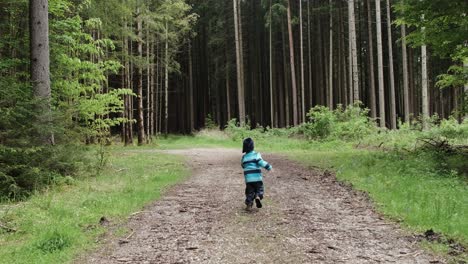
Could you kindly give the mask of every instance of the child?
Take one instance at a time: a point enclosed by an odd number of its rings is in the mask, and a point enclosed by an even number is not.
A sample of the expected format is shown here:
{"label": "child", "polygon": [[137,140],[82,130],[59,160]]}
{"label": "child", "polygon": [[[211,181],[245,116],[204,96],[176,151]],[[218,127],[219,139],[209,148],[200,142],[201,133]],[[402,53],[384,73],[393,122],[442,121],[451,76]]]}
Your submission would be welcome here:
{"label": "child", "polygon": [[253,205],[254,199],[256,204],[257,209],[262,207],[261,200],[263,199],[264,191],[261,168],[262,167],[270,171],[272,170],[272,166],[262,159],[261,154],[254,151],[254,141],[250,138],[248,138],[243,141],[243,148],[242,152],[245,153],[242,157],[241,164],[244,171],[244,175],[246,184],[245,194],[246,198],[245,202],[247,206],[247,210],[251,209]]}

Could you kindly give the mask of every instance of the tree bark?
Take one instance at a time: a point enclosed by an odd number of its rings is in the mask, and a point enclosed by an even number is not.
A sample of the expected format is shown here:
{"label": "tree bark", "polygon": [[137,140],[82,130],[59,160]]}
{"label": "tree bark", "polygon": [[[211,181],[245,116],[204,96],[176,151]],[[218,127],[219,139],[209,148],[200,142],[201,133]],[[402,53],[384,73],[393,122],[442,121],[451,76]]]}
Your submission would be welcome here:
{"label": "tree bark", "polygon": [[270,85],[270,126],[274,128],[274,106],[273,85],[273,53],[272,32],[272,0],[270,0],[270,4],[269,27],[269,57]]}
{"label": "tree bark", "polygon": [[302,122],[305,122],[305,93],[304,72],[304,62],[303,41],[303,27],[302,6],[302,0],[299,0],[299,14],[300,26],[299,24],[300,30],[300,54],[301,74],[301,106],[302,112],[301,110],[302,116]]}
{"label": "tree bark", "polygon": [[[463,95],[463,99],[467,98],[468,92],[468,81],[466,81],[464,85],[464,93],[462,93]],[[468,59],[467,57],[464,61],[464,66],[465,70],[468,69]],[[464,108],[462,109],[466,109],[468,102],[464,101],[463,104]],[[465,112],[464,120],[468,120],[468,111],[466,114]]]}
{"label": "tree bark", "polygon": [[239,35],[240,37],[239,23],[238,18],[239,20],[238,11],[238,0],[233,0],[234,16],[235,37],[236,51],[236,67],[237,73],[238,101],[239,121],[241,125],[245,125],[245,105],[243,88],[242,73],[242,68],[241,64],[242,62],[241,55],[242,57],[241,50],[241,45]]}
{"label": "tree bark", "polygon": [[354,0],[348,0],[349,21],[351,46],[352,64],[353,91],[353,103],[360,100],[359,89],[360,85],[359,84],[359,74],[357,56],[356,32],[355,23]]}
{"label": "tree bark", "polygon": [[168,133],[168,104],[169,100],[168,96],[169,82],[168,70],[169,64],[169,60],[168,41],[169,43],[168,36],[168,23],[166,20],[165,27],[165,80],[165,116],[164,120],[165,126],[165,135],[169,134]]}
{"label": "tree bark", "polygon": [[403,92],[404,110],[405,122],[409,122],[410,120],[410,112],[409,95],[409,86],[408,65],[407,47],[406,40],[406,25],[403,24],[401,27],[402,47],[402,51],[403,83]]}
{"label": "tree bark", "polygon": [[422,117],[423,129],[426,130],[429,128],[428,122],[429,116],[429,107],[428,86],[428,81],[427,60],[427,47],[426,45],[422,45],[421,50],[421,58],[422,66],[421,70],[422,92]]}
{"label": "tree bark", "polygon": [[388,43],[389,66],[390,91],[390,121],[391,129],[396,129],[397,127],[396,120],[397,122],[396,109],[395,84],[394,73],[393,53],[393,49],[391,21],[391,11],[390,0],[386,0],[387,8],[387,21]]}
{"label": "tree bark", "polygon": [[371,116],[374,120],[377,116],[376,96],[375,91],[375,73],[374,56],[373,33],[372,26],[372,22],[371,1],[367,0],[367,5],[368,27],[368,34],[369,42],[368,40],[369,47],[369,51],[368,55],[369,61],[369,69],[368,67],[369,75],[369,90],[370,100]]}
{"label": "tree bark", "polygon": [[376,0],[376,16],[377,38],[378,61],[378,70],[379,92],[379,109],[380,127],[385,127],[386,125],[385,105],[384,84],[383,61],[383,53],[382,36],[381,19],[381,15],[380,0]]}
{"label": "tree bark", "polygon": [[190,118],[190,132],[192,133],[195,129],[195,123],[194,116],[195,112],[194,105],[194,92],[193,77],[193,73],[192,52],[192,48],[191,41],[189,38],[188,42],[189,72],[189,98]]}
{"label": "tree bark", "polygon": [[310,0],[308,0],[307,3],[307,21],[308,27],[307,25],[308,43],[308,82],[309,88],[308,86],[309,96],[309,100],[308,104],[310,108],[313,107],[313,91],[312,86],[313,88],[312,81],[312,66],[311,53],[312,55],[311,46],[311,37],[310,30],[311,32],[310,13]]}
{"label": "tree bark", "polygon": [[296,126],[298,125],[298,115],[297,98],[297,94],[296,79],[295,70],[294,51],[293,34],[292,30],[291,11],[291,6],[290,1],[292,0],[288,0],[287,13],[287,21],[288,25],[289,41],[290,58],[291,70],[291,77],[292,89],[292,93],[293,121],[293,125]]}
{"label": "tree bark", "polygon": [[[48,0],[29,0],[30,7],[29,13],[30,17],[30,70],[34,96],[39,102],[38,117],[41,124],[51,124],[51,98],[50,75],[50,61],[49,38],[48,5]],[[50,134],[41,136],[43,143],[48,144],[55,144],[54,134]]]}
{"label": "tree bark", "polygon": [[333,81],[333,26],[332,5],[332,0],[329,0],[330,9],[329,12],[330,21],[329,34],[330,41],[329,46],[329,76],[328,91],[329,89],[328,96],[328,105],[330,110],[333,110]]}
{"label": "tree bark", "polygon": [[[145,129],[144,124],[143,101],[143,78],[142,69],[141,65],[138,65],[138,76],[137,99],[137,115],[138,137],[138,145],[143,145],[145,142]],[[141,62],[143,57],[142,30],[142,25],[141,16],[139,8],[137,10],[138,17],[137,18],[137,24],[138,46],[138,55]]]}

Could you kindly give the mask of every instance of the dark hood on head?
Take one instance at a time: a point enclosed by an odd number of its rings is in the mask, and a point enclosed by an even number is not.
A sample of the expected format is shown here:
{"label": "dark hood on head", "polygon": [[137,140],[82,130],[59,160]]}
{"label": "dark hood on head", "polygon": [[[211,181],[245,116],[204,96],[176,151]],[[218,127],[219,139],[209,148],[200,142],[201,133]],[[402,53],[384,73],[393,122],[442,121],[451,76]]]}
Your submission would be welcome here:
{"label": "dark hood on head", "polygon": [[250,138],[246,138],[243,142],[243,146],[242,153],[248,153],[254,150],[254,141]]}

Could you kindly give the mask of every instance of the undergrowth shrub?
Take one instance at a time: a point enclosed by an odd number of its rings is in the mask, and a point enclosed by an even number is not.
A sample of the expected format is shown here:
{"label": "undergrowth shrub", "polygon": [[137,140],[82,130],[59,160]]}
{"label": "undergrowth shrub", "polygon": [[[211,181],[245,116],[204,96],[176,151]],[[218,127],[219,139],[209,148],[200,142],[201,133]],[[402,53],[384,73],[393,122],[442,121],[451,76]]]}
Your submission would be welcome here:
{"label": "undergrowth shrub", "polygon": [[317,106],[311,109],[307,115],[310,120],[299,127],[298,133],[301,133],[309,139],[323,139],[350,140],[361,139],[377,131],[375,124],[368,116],[369,109],[362,108],[360,104],[355,104],[344,109],[340,104],[334,111],[324,106]]}
{"label": "undergrowth shrub", "polygon": [[[51,117],[51,125],[39,127],[37,120],[34,102],[7,104],[0,99],[0,200],[18,200],[24,198],[48,185],[67,181],[62,181],[63,177],[76,175],[81,169],[94,167],[93,162],[87,157],[87,147],[82,145],[76,137],[70,135],[71,130],[63,131],[64,124],[59,122],[59,118]],[[53,133],[58,144],[54,145],[44,144],[42,135],[49,135]]]}

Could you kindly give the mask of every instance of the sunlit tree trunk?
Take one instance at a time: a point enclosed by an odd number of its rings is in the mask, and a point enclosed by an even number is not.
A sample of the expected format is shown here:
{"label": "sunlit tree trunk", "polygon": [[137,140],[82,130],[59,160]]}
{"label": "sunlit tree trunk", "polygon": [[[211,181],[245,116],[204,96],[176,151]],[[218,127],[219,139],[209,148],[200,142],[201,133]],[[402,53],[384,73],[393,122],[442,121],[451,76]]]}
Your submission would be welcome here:
{"label": "sunlit tree trunk", "polygon": [[305,93],[304,72],[304,62],[303,41],[303,28],[302,7],[302,0],[299,0],[299,6],[300,34],[300,54],[301,74],[301,105],[302,109],[301,114],[302,112],[302,122],[305,122]]}
{"label": "sunlit tree trunk", "polygon": [[[194,105],[194,93],[193,88],[194,90],[193,79],[193,70],[192,55],[192,51],[191,40],[188,41],[188,45],[189,75],[189,98],[190,118],[190,132],[193,132],[195,128],[195,123],[194,116],[195,112]],[[228,103],[228,108],[229,106],[229,101]]]}
{"label": "sunlit tree trunk", "polygon": [[312,85],[312,66],[311,53],[312,55],[311,46],[311,36],[310,31],[311,33],[310,13],[310,0],[308,0],[307,3],[307,25],[308,45],[308,85],[309,85],[308,89],[309,93],[309,100],[308,104],[310,108],[311,107],[313,106],[313,94]]}
{"label": "sunlit tree trunk", "polygon": [[[138,76],[137,99],[137,115],[138,137],[138,145],[141,145],[145,143],[144,117],[143,108],[143,80],[142,67],[138,64]],[[138,55],[141,62],[143,57],[142,30],[142,23],[141,16],[139,8],[137,10],[138,17],[137,18],[137,24],[138,46]]]}
{"label": "sunlit tree trunk", "polygon": [[[424,43],[421,47],[421,63],[422,65],[421,70],[421,74],[422,102],[422,119],[423,129],[426,130],[429,128],[428,122],[430,109],[429,108],[428,83],[428,77],[427,56],[427,47]],[[424,26],[422,29],[424,35],[425,30]],[[422,20],[424,20],[424,13],[422,16]]]}
{"label": "sunlit tree trunk", "polygon": [[235,35],[236,55],[237,82],[238,90],[238,102],[239,120],[241,125],[245,124],[245,106],[243,86],[242,73],[242,65],[241,67],[242,62],[241,45],[239,36],[240,36],[239,22],[238,7],[238,0],[233,0],[234,16]]}
{"label": "sunlit tree trunk", "polygon": [[377,40],[378,72],[379,94],[379,111],[380,127],[385,127],[386,125],[385,103],[384,86],[383,60],[383,51],[382,36],[381,19],[381,15],[380,0],[376,0],[376,18],[377,36]]}
{"label": "sunlit tree trunk", "polygon": [[396,120],[397,122],[396,112],[396,108],[395,85],[394,73],[393,52],[392,32],[391,25],[391,13],[390,0],[386,0],[387,8],[387,21],[388,43],[389,66],[390,91],[390,121],[391,129],[396,129],[397,127]]}
{"label": "sunlit tree trunk", "polygon": [[[40,123],[48,124],[52,121],[50,116],[51,108],[50,66],[49,33],[48,8],[48,0],[29,0],[30,8],[29,12],[30,18],[30,67],[31,81],[35,98],[39,100],[39,109],[38,110]],[[53,133],[48,135],[42,135],[42,141],[46,144],[54,144],[54,137]]]}
{"label": "sunlit tree trunk", "polygon": [[423,128],[428,130],[429,106],[428,85],[428,79],[427,58],[427,47],[426,45],[422,45],[421,50],[421,58],[422,68],[421,72],[422,88],[422,114]]}
{"label": "sunlit tree trunk", "polygon": [[272,0],[270,0],[270,4],[269,27],[269,57],[270,85],[270,123],[271,127],[274,127],[274,106],[273,85],[273,53],[272,32]]}
{"label": "sunlit tree trunk", "polygon": [[169,64],[169,55],[168,46],[169,42],[168,35],[168,23],[166,20],[165,27],[165,79],[164,77],[165,83],[165,113],[164,111],[165,116],[164,120],[165,126],[165,133],[167,136],[168,132],[168,104],[169,100],[168,96],[169,82],[168,70]]}
{"label": "sunlit tree trunk", "polygon": [[[463,96],[464,100],[467,96],[468,94],[468,80],[467,80],[464,85],[464,92]],[[464,66],[465,70],[468,69],[468,59],[467,57],[464,61]],[[463,109],[466,109],[468,102],[464,101],[463,104],[465,108]],[[468,120],[468,113],[465,113],[464,120]]]}
{"label": "sunlit tree trunk", "polygon": [[402,47],[402,51],[403,83],[403,92],[404,108],[405,122],[409,122],[410,120],[410,114],[409,93],[409,87],[408,66],[407,46],[406,41],[406,26],[404,23],[401,27]]}
{"label": "sunlit tree trunk", "polygon": [[333,110],[333,96],[334,98],[333,89],[333,26],[332,5],[332,0],[329,0],[330,7],[329,14],[330,19],[329,36],[330,40],[329,41],[329,70],[329,81],[328,86],[329,84],[328,91],[329,89],[328,96],[328,105],[330,110]]}
{"label": "sunlit tree trunk", "polygon": [[350,35],[352,63],[351,67],[352,67],[353,90],[353,98],[352,102],[355,102],[360,100],[359,89],[360,85],[359,84],[359,76],[357,56],[356,32],[355,25],[355,23],[354,0],[348,0],[349,23],[350,31]]}
{"label": "sunlit tree trunk", "polygon": [[296,126],[298,125],[298,118],[297,97],[297,92],[296,81],[295,68],[294,53],[293,34],[292,29],[291,12],[291,8],[290,1],[292,0],[288,0],[287,13],[287,19],[289,38],[290,61],[291,71],[292,94],[293,120],[293,125]]}
{"label": "sunlit tree trunk", "polygon": [[375,74],[374,55],[373,32],[372,27],[373,29],[372,22],[372,14],[371,1],[367,0],[367,6],[368,28],[368,36],[369,42],[368,40],[369,50],[368,54],[369,62],[369,68],[368,66],[369,74],[369,90],[370,100],[371,116],[374,120],[377,116],[376,96],[375,89],[376,89],[375,84]]}

